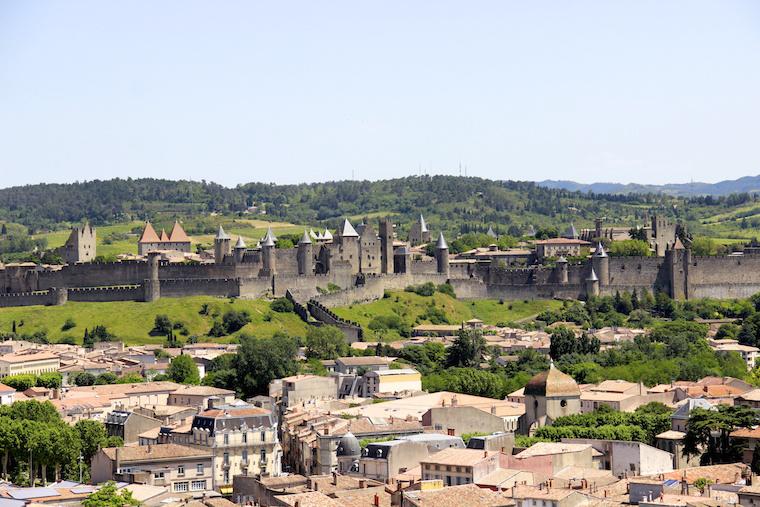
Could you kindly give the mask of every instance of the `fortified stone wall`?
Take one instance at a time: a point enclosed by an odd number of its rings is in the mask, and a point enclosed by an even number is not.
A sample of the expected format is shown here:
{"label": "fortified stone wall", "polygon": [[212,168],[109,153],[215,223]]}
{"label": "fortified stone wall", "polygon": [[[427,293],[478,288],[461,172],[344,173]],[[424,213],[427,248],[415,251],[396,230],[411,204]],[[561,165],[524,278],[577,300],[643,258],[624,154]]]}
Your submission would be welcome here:
{"label": "fortified stone wall", "polygon": [[58,302],[55,289],[50,290],[29,292],[0,294],[0,307],[14,307],[23,306],[46,305],[62,304]]}
{"label": "fortified stone wall", "polygon": [[202,295],[224,297],[235,297],[239,296],[239,285],[237,279],[210,279],[162,279],[160,282],[160,291],[161,297],[176,297],[197,296]]}
{"label": "fortified stone wall", "polygon": [[745,255],[743,256],[702,257],[692,257],[691,262],[688,267],[687,282],[689,289],[689,297],[694,298],[744,298],[760,292],[760,255]]}
{"label": "fortified stone wall", "polygon": [[123,301],[143,301],[144,293],[143,287],[139,285],[127,285],[125,286],[97,287],[91,287],[71,288],[67,289],[69,301],[86,302],[100,302]]}

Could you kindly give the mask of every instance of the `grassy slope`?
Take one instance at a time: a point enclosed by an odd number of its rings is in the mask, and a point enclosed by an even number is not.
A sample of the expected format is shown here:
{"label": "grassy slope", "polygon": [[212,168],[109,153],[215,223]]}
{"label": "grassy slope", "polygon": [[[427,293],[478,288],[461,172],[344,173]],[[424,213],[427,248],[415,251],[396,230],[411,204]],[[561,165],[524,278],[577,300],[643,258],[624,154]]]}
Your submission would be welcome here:
{"label": "grassy slope", "polygon": [[[476,317],[488,324],[514,321],[532,316],[547,308],[558,308],[563,304],[559,301],[509,301],[502,304],[495,300],[461,301],[440,293],[430,297],[424,297],[410,292],[392,292],[390,297],[366,304],[334,308],[334,312],[340,316],[358,323],[365,328],[375,316],[397,314],[412,326],[430,321],[419,318],[431,303],[444,310],[449,321],[455,324]],[[386,340],[393,340],[401,337],[394,331],[383,331],[382,338]],[[372,342],[377,336],[368,330],[367,340]]]}
{"label": "grassy slope", "polygon": [[[74,336],[80,343],[85,329],[98,325],[104,325],[119,338],[130,344],[163,343],[166,338],[148,335],[157,314],[166,314],[174,321],[178,320],[185,323],[191,335],[197,335],[200,341],[229,341],[230,337],[220,338],[211,338],[205,335],[211,327],[212,317],[200,315],[199,311],[203,303],[208,303],[213,311],[220,315],[231,308],[250,311],[252,321],[241,332],[264,337],[281,331],[293,336],[305,336],[306,325],[294,313],[284,314],[269,311],[269,302],[261,300],[236,300],[232,303],[226,299],[200,296],[183,298],[164,298],[154,303],[130,302],[88,303],[70,302],[62,306],[42,306],[7,308],[0,308],[0,331],[7,332],[11,330],[13,319],[20,323],[23,319],[24,325],[17,328],[17,332],[29,334],[42,329],[47,330],[50,339],[55,340],[64,335]],[[61,327],[67,318],[72,318],[77,324],[75,328],[62,332]],[[271,313],[271,322],[265,322],[263,317]],[[184,341],[186,337],[178,336]]]}

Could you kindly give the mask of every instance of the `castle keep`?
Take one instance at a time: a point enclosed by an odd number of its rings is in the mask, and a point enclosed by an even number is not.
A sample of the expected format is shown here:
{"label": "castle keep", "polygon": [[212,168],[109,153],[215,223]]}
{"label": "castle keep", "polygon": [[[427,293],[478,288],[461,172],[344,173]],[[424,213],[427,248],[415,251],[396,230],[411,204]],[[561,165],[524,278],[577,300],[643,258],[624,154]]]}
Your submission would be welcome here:
{"label": "castle keep", "polygon": [[85,261],[94,258],[95,231],[89,226],[74,230],[64,249],[69,264],[61,267],[47,267],[27,263],[0,267],[0,307],[42,304],[62,304],[68,301],[152,301],[159,298],[198,295],[237,297],[289,296],[298,301],[314,300],[325,306],[343,305],[380,298],[385,290],[401,290],[410,284],[450,282],[459,298],[501,298],[505,299],[564,298],[582,299],[594,295],[611,295],[618,291],[663,291],[675,298],[722,298],[747,297],[760,291],[760,256],[749,251],[742,255],[703,257],[693,256],[690,248],[675,237],[675,228],[664,221],[652,220],[658,229],[651,234],[655,252],[663,254],[649,257],[610,257],[599,243],[588,258],[553,258],[545,252],[544,260],[527,251],[518,251],[520,258],[529,259],[526,266],[518,267],[497,249],[472,257],[451,255],[444,234],[438,234],[432,258],[404,243],[394,241],[392,223],[382,218],[375,227],[370,223],[355,227],[346,219],[335,234],[304,233],[295,248],[277,248],[277,238],[271,230],[252,248],[239,237],[236,242],[220,227],[214,238],[214,263],[171,263],[161,259],[162,248],[190,251],[190,239],[177,222],[169,235],[157,235],[149,223],[139,242],[148,259],[101,263]]}

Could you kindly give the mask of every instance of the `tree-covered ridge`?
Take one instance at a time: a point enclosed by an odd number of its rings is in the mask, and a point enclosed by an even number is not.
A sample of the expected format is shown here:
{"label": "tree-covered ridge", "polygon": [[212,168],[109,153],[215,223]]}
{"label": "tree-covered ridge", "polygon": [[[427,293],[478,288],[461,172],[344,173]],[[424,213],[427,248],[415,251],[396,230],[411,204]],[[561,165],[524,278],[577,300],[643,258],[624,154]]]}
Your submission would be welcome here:
{"label": "tree-covered ridge", "polygon": [[378,181],[345,181],[291,185],[253,183],[227,188],[213,183],[154,179],[118,179],[67,184],[43,184],[0,189],[0,220],[24,224],[33,229],[51,228],[57,224],[80,222],[87,219],[98,225],[136,219],[149,219],[161,212],[183,216],[212,211],[226,213],[239,212],[251,204],[264,205],[268,216],[296,223],[325,222],[328,226],[337,225],[339,217],[383,213],[399,215],[408,221],[423,213],[436,228],[446,223],[446,230],[454,232],[485,231],[491,224],[502,234],[509,232],[510,226],[520,227],[574,221],[589,225],[595,216],[604,216],[633,223],[648,211],[669,212],[671,198],[653,195],[599,195],[543,188],[529,182],[491,180],[450,176],[420,176]]}

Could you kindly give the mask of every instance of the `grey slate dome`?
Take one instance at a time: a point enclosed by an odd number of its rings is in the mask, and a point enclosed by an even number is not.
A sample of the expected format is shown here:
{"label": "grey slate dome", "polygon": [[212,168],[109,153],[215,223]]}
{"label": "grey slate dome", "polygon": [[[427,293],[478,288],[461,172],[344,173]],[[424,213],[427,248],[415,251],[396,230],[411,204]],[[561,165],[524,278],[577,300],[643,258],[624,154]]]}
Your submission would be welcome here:
{"label": "grey slate dome", "polygon": [[337,457],[359,457],[361,454],[361,447],[359,441],[351,432],[347,432],[338,442],[337,451]]}

